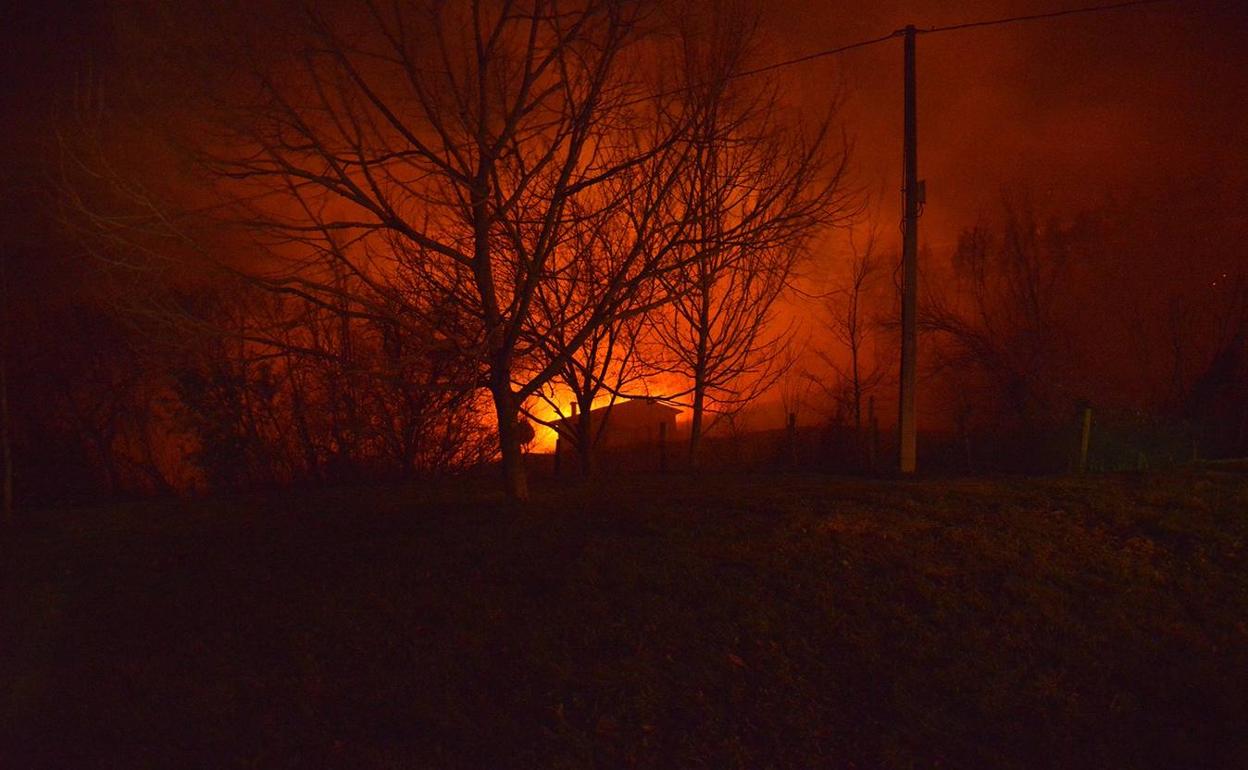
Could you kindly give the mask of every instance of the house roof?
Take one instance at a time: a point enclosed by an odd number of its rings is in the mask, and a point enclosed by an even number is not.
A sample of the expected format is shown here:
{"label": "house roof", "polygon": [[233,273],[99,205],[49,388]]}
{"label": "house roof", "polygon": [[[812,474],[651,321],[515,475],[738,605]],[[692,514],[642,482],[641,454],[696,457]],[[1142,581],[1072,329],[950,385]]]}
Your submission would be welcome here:
{"label": "house roof", "polygon": [[[606,415],[609,411],[617,415],[621,413],[626,414],[640,408],[664,410],[674,416],[680,414],[682,410],[660,402],[654,399],[642,398],[634,398],[599,407],[590,411],[590,415],[601,417]],[[573,415],[557,420],[556,424],[566,423],[573,419]]]}

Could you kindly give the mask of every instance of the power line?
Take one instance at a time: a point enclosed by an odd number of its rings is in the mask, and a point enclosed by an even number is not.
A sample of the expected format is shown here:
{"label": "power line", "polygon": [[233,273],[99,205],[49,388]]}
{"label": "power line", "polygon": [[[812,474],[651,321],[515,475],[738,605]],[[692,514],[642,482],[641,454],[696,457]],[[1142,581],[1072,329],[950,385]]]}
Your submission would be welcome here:
{"label": "power line", "polygon": [[903,33],[899,30],[882,36],[849,44],[835,48],[823,50],[809,54],[732,74],[730,77],[734,79],[760,74],[789,66],[827,57],[876,44],[899,36]]}
{"label": "power line", "polygon": [[902,475],[914,474],[917,464],[917,416],[916,405],[918,332],[917,328],[918,230],[923,184],[917,174],[916,73],[915,58],[916,38],[919,33],[936,33],[1054,18],[1070,15],[1124,9],[1161,2],[1166,0],[1126,0],[1122,2],[971,22],[924,29],[908,26],[899,32],[904,38],[904,99],[902,259],[901,310],[901,339],[899,380],[898,443],[898,469]]}
{"label": "power line", "polygon": [[936,33],[1030,21],[1056,18],[1071,15],[1118,10],[1163,3],[1173,0],[1129,0],[1122,2],[1060,10],[1042,13],[968,22],[938,27],[920,28],[916,32],[923,34]]}
{"label": "power line", "polygon": [[[896,31],[878,37],[812,53],[733,73],[726,76],[725,80],[735,80],[827,57],[880,43],[901,36],[901,31]],[[648,95],[630,99],[619,104],[620,107],[627,107],[648,102],[654,99],[685,93],[688,88],[710,85],[704,82],[669,89]]]}
{"label": "power line", "polygon": [[[975,21],[937,27],[919,28],[914,31],[921,34],[929,34],[1055,18],[1072,15],[1126,9],[1170,2],[1175,0],[1128,0],[1121,2],[1074,8],[1034,14]],[[905,29],[898,30],[876,37],[787,59],[734,73],[727,76],[729,80],[741,79],[875,45],[905,35]],[[654,99],[682,93],[687,89],[680,87],[625,101],[620,106],[627,107]],[[250,202],[276,193],[276,191],[269,191],[246,197],[237,202]],[[199,213],[221,208],[225,203],[194,210],[187,213]]]}
{"label": "power line", "polygon": [[[1175,0],[1128,0],[1121,2],[1059,10],[1041,13],[975,21],[935,27],[921,28],[915,30],[921,34],[929,34],[1055,18],[1072,15],[1119,10],[1171,2]],[[903,35],[905,31],[900,29],[884,35],[780,61],[732,74],[728,79],[737,79],[764,73],[874,45]],[[654,96],[665,96],[679,93],[681,88],[659,93]]]}

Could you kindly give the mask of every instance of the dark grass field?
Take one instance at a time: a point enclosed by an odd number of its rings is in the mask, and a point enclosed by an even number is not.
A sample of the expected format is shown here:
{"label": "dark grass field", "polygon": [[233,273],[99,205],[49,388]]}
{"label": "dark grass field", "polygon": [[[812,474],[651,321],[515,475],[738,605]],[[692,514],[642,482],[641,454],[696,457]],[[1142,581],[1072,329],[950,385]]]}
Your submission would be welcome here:
{"label": "dark grass field", "polygon": [[1042,480],[868,482],[811,476],[647,477],[568,489],[539,488],[533,505],[509,508],[486,482],[460,482],[433,489],[344,490],[39,514],[39,522],[5,534],[0,619],[0,768],[455,767],[1248,768],[1248,474],[1205,468],[1164,474]]}

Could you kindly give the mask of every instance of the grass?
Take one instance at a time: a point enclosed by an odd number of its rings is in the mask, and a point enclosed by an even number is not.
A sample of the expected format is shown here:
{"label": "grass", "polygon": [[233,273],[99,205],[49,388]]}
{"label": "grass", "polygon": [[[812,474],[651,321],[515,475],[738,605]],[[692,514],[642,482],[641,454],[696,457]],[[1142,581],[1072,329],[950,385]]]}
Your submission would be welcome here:
{"label": "grass", "polygon": [[642,477],[568,489],[539,488],[533,505],[512,508],[478,484],[317,492],[47,513],[6,537],[0,603],[0,767],[480,767],[1210,768],[1248,766],[1248,473],[1206,467],[1170,473],[1070,479],[868,482],[812,476]]}

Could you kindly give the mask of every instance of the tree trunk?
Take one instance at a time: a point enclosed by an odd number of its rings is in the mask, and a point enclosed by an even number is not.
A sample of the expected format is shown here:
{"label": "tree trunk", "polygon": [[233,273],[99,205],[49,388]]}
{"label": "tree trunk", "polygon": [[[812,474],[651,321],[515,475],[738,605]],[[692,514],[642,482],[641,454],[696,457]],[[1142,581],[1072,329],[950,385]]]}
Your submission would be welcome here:
{"label": "tree trunk", "polygon": [[587,478],[591,476],[594,470],[593,456],[594,442],[595,437],[590,404],[582,403],[577,417],[578,423],[577,427],[578,437],[577,446],[580,464],[581,478]]}
{"label": "tree trunk", "polygon": [[529,499],[529,493],[522,449],[517,429],[518,417],[518,406],[509,388],[505,385],[492,390],[498,422],[498,432],[506,496],[513,501],[524,502]]}
{"label": "tree trunk", "polygon": [[292,401],[291,410],[304,459],[306,471],[306,478],[319,482],[323,480],[316,450],[307,421],[307,410],[302,387],[297,381],[294,371],[293,357],[288,354],[286,358],[287,378],[290,385]]}
{"label": "tree trunk", "polygon": [[3,456],[3,462],[2,523],[11,523],[13,519],[13,476],[8,395],[6,348],[0,348],[0,446]]}
{"label": "tree trunk", "polygon": [[9,351],[9,318],[7,272],[4,268],[5,261],[0,258],[0,450],[3,454],[2,509],[0,513],[0,524],[13,523],[14,518],[13,501],[12,429],[9,409],[8,372],[7,366]]}
{"label": "tree trunk", "polygon": [[851,356],[853,400],[853,409],[855,436],[860,441],[862,434],[862,384],[860,375],[858,346],[856,342],[851,345]]}
{"label": "tree trunk", "polygon": [[699,383],[695,385],[690,429],[689,458],[690,468],[696,469],[699,464],[699,454],[702,435],[702,428],[704,411],[705,387]]}

